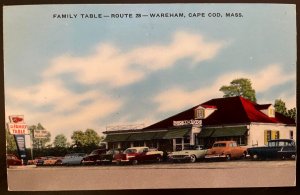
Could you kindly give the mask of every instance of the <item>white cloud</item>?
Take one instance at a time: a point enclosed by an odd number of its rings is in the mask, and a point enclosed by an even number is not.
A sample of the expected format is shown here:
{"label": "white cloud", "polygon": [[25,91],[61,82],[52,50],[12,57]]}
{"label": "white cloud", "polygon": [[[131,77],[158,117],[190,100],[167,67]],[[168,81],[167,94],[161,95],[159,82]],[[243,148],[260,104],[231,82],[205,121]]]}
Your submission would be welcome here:
{"label": "white cloud", "polygon": [[[41,77],[41,82],[34,85],[18,89],[6,88],[6,97],[7,101],[6,112],[8,115],[13,114],[24,114],[28,124],[35,124],[39,122],[47,128],[54,135],[62,133],[69,137],[73,130],[89,128],[97,128],[101,120],[120,109],[124,103],[122,98],[114,99],[106,95],[106,91],[88,90],[82,93],[76,93],[66,86],[63,76],[68,74],[69,82],[78,82],[89,87],[89,86],[97,84],[105,85],[109,90],[109,87],[122,87],[136,82],[141,80],[150,72],[172,67],[178,60],[189,58],[195,64],[205,60],[209,60],[216,56],[220,49],[224,47],[225,43],[219,42],[206,41],[201,35],[185,32],[176,32],[172,38],[170,43],[164,44],[154,44],[132,49],[128,51],[124,51],[109,43],[100,43],[92,54],[81,56],[75,56],[68,54],[64,54],[52,60],[49,67],[42,72]],[[127,116],[122,116],[114,122],[117,124],[127,124],[136,122],[129,120]],[[139,119],[146,126],[154,122],[157,119],[151,118]],[[104,130],[106,124],[100,125],[98,130]]]}
{"label": "white cloud", "polygon": [[[223,93],[218,90],[223,85],[227,85],[234,79],[241,78],[241,77],[250,79],[252,83],[252,87],[258,92],[263,92],[269,89],[274,86],[296,79],[296,74],[283,74],[283,72],[279,65],[275,64],[272,64],[263,69],[258,72],[253,73],[237,72],[229,73],[222,75],[213,83],[209,86],[195,90],[191,91],[186,90],[180,86],[177,86],[163,92],[155,97],[154,100],[158,105],[158,112],[177,111],[187,107],[188,106],[193,106],[201,103],[207,101],[212,98],[222,97]],[[290,98],[285,98],[289,105],[295,105],[295,96]],[[268,103],[273,103],[272,101]]]}
{"label": "white cloud", "polygon": [[[89,127],[98,127],[98,123],[97,120],[99,120],[118,110],[122,106],[123,102],[120,100],[116,100],[109,97],[100,92],[93,90],[78,94],[67,89],[63,84],[63,82],[57,79],[58,80],[49,80],[33,86],[16,90],[8,89],[6,91],[6,96],[9,101],[6,106],[6,112],[8,115],[15,114],[23,114],[28,124],[32,125],[39,122],[53,134],[64,132],[66,135],[70,135],[73,130],[81,129],[85,129]],[[46,112],[40,107],[49,107]],[[36,110],[40,108],[40,111]],[[11,101],[16,100],[18,101]]]}
{"label": "white cloud", "polygon": [[[191,58],[195,63],[210,59],[214,57],[222,47],[226,44],[222,42],[207,42],[201,35],[184,32],[176,32],[173,37],[172,42],[166,45],[159,44],[155,44],[134,49],[127,51],[121,51],[113,45],[106,43],[101,43],[97,48],[93,54],[81,57],[70,56],[69,54],[63,55],[53,60],[51,66],[42,74],[46,77],[51,77],[66,73],[72,73],[80,83],[85,84],[107,83],[112,86],[124,86],[139,81],[144,78],[149,71],[154,71],[170,67],[178,60],[186,58]],[[138,68],[134,68],[137,64]]]}

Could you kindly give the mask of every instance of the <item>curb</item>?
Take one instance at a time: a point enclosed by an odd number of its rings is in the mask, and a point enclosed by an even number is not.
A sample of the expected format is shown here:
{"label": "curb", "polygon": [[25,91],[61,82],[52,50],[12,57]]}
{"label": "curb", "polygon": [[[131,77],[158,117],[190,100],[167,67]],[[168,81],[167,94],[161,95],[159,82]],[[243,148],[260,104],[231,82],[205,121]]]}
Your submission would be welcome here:
{"label": "curb", "polygon": [[25,165],[21,166],[9,166],[8,170],[9,169],[24,169],[35,168],[38,166],[34,165]]}

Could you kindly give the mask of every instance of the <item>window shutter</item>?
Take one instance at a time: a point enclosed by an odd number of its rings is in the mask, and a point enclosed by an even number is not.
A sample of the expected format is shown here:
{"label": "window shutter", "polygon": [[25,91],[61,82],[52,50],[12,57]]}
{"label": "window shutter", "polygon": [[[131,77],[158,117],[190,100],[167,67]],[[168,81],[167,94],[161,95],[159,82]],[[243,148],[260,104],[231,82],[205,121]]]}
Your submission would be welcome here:
{"label": "window shutter", "polygon": [[267,145],[268,141],[268,136],[266,135],[268,135],[267,131],[268,133],[268,130],[264,130],[264,145]]}

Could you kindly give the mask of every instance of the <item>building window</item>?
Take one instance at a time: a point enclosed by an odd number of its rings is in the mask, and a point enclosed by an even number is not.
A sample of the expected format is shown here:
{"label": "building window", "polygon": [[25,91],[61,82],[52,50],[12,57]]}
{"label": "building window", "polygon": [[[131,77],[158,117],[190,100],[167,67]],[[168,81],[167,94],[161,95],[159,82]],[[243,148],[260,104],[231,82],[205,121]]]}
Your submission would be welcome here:
{"label": "building window", "polygon": [[204,119],[205,117],[205,109],[201,108],[197,108],[199,109],[195,109],[195,119]]}
{"label": "building window", "polygon": [[293,137],[293,132],[294,131],[290,130],[290,139],[293,139],[294,135]]}
{"label": "building window", "polygon": [[275,117],[275,109],[273,108],[269,108],[269,117]]}

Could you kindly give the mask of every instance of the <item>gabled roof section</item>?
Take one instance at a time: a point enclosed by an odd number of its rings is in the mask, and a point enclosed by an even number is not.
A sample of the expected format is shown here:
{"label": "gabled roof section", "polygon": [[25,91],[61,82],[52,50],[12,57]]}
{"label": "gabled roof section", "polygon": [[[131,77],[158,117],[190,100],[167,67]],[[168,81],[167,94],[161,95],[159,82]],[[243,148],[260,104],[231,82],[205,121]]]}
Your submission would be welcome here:
{"label": "gabled roof section", "polygon": [[255,107],[259,110],[264,110],[269,108],[272,104],[262,104],[260,105],[256,104]]}
{"label": "gabled roof section", "polygon": [[205,119],[201,120],[203,125],[212,125],[233,124],[248,123],[252,122],[269,123],[282,123],[284,124],[295,125],[295,121],[281,114],[276,113],[274,118],[269,117],[260,110],[266,109],[272,104],[264,104],[260,105],[256,103],[239,96],[234,97],[212,99],[208,101],[193,107],[178,114],[172,116],[168,118],[149,126],[144,129],[168,128],[173,126],[173,121],[184,120],[189,120],[194,118],[194,109],[200,106],[205,107],[208,105],[213,108],[217,108],[214,112]]}

